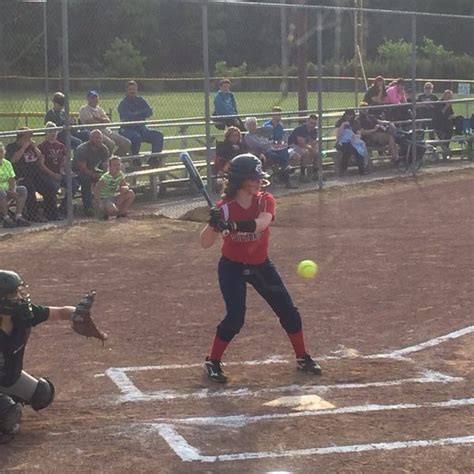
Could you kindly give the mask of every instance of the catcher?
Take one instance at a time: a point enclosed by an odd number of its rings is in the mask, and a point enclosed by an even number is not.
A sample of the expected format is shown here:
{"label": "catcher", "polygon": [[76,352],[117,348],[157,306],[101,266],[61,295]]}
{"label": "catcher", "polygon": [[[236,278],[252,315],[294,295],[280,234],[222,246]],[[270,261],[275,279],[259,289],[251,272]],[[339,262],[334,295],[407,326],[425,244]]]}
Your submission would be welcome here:
{"label": "catcher", "polygon": [[95,295],[94,290],[87,294],[81,299],[77,306],[50,307],[32,304],[27,291],[27,287],[19,275],[12,271],[0,270],[0,444],[10,441],[18,429],[23,405],[30,405],[35,411],[43,409],[50,405],[54,398],[55,389],[51,381],[44,377],[38,378],[31,375],[23,370],[23,360],[26,346],[32,328],[48,320],[53,321],[64,320],[72,322],[72,329],[79,334],[89,337],[93,337],[103,341],[107,338],[106,334],[99,331],[91,315],[91,309]]}

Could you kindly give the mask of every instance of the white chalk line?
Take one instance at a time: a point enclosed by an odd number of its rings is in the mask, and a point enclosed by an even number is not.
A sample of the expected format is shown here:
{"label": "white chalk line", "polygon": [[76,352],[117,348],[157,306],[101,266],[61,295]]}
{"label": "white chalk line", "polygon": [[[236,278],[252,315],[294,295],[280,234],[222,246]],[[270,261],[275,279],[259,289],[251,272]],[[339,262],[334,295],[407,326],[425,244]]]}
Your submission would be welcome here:
{"label": "white chalk line", "polygon": [[408,378],[373,382],[347,383],[320,385],[303,385],[297,384],[257,389],[244,388],[232,389],[214,389],[204,388],[186,392],[171,389],[149,392],[140,391],[120,369],[109,369],[108,375],[121,391],[121,395],[117,397],[116,403],[183,400],[231,397],[256,397],[268,394],[277,393],[319,394],[323,394],[331,390],[349,390],[369,388],[398,386],[408,384],[420,384],[439,383],[444,384],[463,381],[463,377],[455,377],[433,371],[423,371],[420,376]]}
{"label": "white chalk line", "polygon": [[285,450],[274,452],[270,451],[254,452],[248,452],[214,455],[202,455],[199,450],[189,444],[184,437],[180,435],[172,425],[162,424],[148,426],[148,431],[155,432],[161,436],[180,459],[184,462],[189,462],[196,461],[209,463],[229,461],[240,461],[245,460],[290,457],[297,457],[317,455],[343,454],[367,452],[368,451],[388,451],[400,449],[447,446],[452,445],[466,445],[474,443],[474,436],[450,437],[438,439],[384,442],[365,444],[344,445],[323,447],[318,447],[294,450]]}
{"label": "white chalk line", "polygon": [[234,428],[238,428],[264,421],[279,420],[293,418],[349,414],[366,413],[390,411],[420,409],[443,408],[455,408],[469,406],[474,406],[474,398],[467,398],[463,399],[455,399],[433,402],[390,404],[371,404],[357,405],[311,411],[307,411],[283,413],[277,413],[261,415],[242,415],[178,418],[170,419],[164,418],[155,420],[153,423],[163,424],[209,426],[218,426]]}
{"label": "white chalk line", "polygon": [[[330,355],[318,357],[320,361],[329,360],[354,359],[360,358],[365,359],[390,359],[403,360],[405,355],[420,351],[427,348],[436,346],[453,339],[455,339],[474,332],[474,324],[465,328],[414,345],[388,352],[373,354],[352,356],[342,355]],[[183,364],[159,365],[142,366],[120,367],[112,369],[126,372],[134,372],[156,370],[174,370],[203,367],[203,363]],[[245,366],[276,364],[289,364],[294,362],[287,359],[284,356],[277,355],[263,360],[255,360],[236,362],[227,362],[225,366],[234,366],[247,365]],[[96,375],[96,378],[107,374],[102,373]]]}

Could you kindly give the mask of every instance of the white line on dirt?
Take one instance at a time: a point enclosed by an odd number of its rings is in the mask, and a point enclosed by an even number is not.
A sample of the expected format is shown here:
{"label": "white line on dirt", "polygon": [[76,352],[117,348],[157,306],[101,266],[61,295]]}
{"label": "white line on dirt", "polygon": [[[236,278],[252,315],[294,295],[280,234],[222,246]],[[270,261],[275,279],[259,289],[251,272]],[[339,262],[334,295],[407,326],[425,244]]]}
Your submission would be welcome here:
{"label": "white line on dirt", "polygon": [[205,388],[187,392],[175,390],[163,390],[152,392],[142,392],[131,382],[127,375],[118,369],[106,373],[120,390],[122,394],[117,398],[117,403],[181,400],[232,397],[254,397],[272,393],[296,393],[300,395],[307,394],[322,394],[331,390],[348,390],[378,387],[386,387],[417,383],[421,384],[438,383],[444,384],[463,381],[462,377],[455,377],[432,371],[425,371],[418,377],[374,382],[348,383],[321,385],[302,385],[296,384],[274,387],[267,387],[259,389],[243,388],[233,389]]}
{"label": "white line on dirt", "polygon": [[[474,324],[462,329],[448,333],[448,334],[434,338],[424,342],[392,351],[375,354],[361,355],[357,357],[350,357],[342,355],[330,355],[318,357],[318,360],[337,360],[351,358],[374,359],[394,359],[399,360],[404,358],[403,356],[431,347],[434,347],[450,340],[452,340],[474,332]],[[194,363],[192,364],[180,364],[162,365],[138,366],[114,368],[114,370],[120,370],[124,372],[131,372],[157,370],[173,370],[202,367],[204,363]],[[277,355],[263,360],[254,360],[238,362],[229,362],[225,365],[232,366],[245,365],[249,366],[256,365],[281,364],[288,364],[293,362],[282,356]],[[96,377],[102,376],[105,374],[97,374]]]}
{"label": "white line on dirt", "polygon": [[438,439],[384,442],[365,444],[331,446],[327,447],[319,447],[295,450],[284,450],[276,452],[267,451],[259,452],[249,452],[215,455],[202,455],[199,450],[190,445],[176,430],[173,426],[165,424],[156,424],[147,426],[147,431],[154,431],[161,435],[175,453],[185,462],[196,461],[209,463],[227,461],[238,461],[256,459],[309,456],[314,455],[340,454],[357,453],[372,451],[388,451],[400,449],[447,446],[452,445],[466,445],[474,443],[474,436],[451,437]]}
{"label": "white line on dirt", "polygon": [[216,416],[212,417],[197,417],[170,419],[157,419],[156,423],[191,425],[205,426],[210,425],[237,428],[260,422],[292,418],[332,415],[364,413],[417,409],[444,408],[454,408],[468,406],[474,406],[474,398],[468,398],[464,399],[453,399],[444,401],[417,403],[409,403],[382,405],[378,404],[367,404],[312,411],[293,412],[285,413],[277,413],[251,416],[247,415]]}

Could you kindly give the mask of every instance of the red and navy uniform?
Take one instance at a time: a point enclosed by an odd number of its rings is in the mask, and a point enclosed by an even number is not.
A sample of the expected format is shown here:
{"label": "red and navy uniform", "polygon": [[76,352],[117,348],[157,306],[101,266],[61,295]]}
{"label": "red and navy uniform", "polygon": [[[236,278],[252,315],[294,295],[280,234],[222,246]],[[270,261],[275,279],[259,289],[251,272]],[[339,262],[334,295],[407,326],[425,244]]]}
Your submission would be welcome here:
{"label": "red and navy uniform", "polygon": [[[305,352],[303,339],[301,318],[277,270],[268,256],[270,230],[268,226],[264,231],[251,233],[245,232],[231,231],[229,235],[223,237],[222,256],[218,265],[219,284],[226,306],[226,315],[217,328],[216,336],[209,359],[219,360],[228,344],[244,325],[246,308],[246,294],[247,284],[252,285],[255,289],[267,302],[278,317],[281,325],[288,334],[298,358],[304,356]],[[231,199],[219,201],[218,206],[222,211],[224,220],[233,222],[255,220],[264,212],[269,213],[275,218],[275,201],[272,195],[266,192],[260,192],[253,196],[252,202],[249,208],[245,209],[235,200]]]}

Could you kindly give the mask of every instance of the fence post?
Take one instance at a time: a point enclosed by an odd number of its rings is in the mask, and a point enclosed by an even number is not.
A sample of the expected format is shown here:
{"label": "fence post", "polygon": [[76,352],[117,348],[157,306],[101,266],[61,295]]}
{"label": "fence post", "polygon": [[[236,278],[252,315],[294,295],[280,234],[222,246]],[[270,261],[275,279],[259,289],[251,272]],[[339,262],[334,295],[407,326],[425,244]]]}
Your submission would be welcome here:
{"label": "fence post", "polygon": [[63,88],[65,96],[65,120],[66,118],[65,129],[66,163],[66,181],[67,185],[66,189],[67,197],[67,224],[72,226],[73,216],[72,189],[71,151],[71,136],[69,112],[70,83],[69,70],[68,19],[68,0],[61,0],[62,10],[61,8],[62,30],[62,59],[63,81]]}
{"label": "fence post", "polygon": [[417,151],[416,147],[417,143],[416,122],[416,74],[417,70],[416,63],[417,58],[416,43],[417,38],[416,23],[416,16],[414,13],[411,18],[411,79],[412,101],[412,164],[412,173],[414,177],[416,174],[416,165]]}
{"label": "fence post", "polygon": [[318,156],[318,186],[321,190],[323,186],[323,162],[322,158],[323,150],[322,122],[323,112],[323,104],[322,87],[323,87],[322,76],[322,10],[318,8],[317,15],[317,53],[318,73],[318,77],[317,81],[318,85],[318,147],[319,151]]}
{"label": "fence post", "polygon": [[205,0],[202,5],[202,24],[203,46],[203,60],[204,82],[204,100],[205,122],[205,132],[206,136],[205,140],[206,144],[206,176],[207,174],[206,185],[207,189],[210,194],[212,193],[212,178],[211,161],[212,157],[211,153],[210,114],[210,108],[209,104],[210,96],[210,81],[209,58],[209,47],[208,24],[208,2]]}
{"label": "fence post", "polygon": [[45,81],[44,85],[45,101],[45,114],[48,110],[49,96],[49,81],[48,58],[48,46],[47,23],[47,0],[44,0],[43,7],[43,28],[44,50],[44,67]]}

